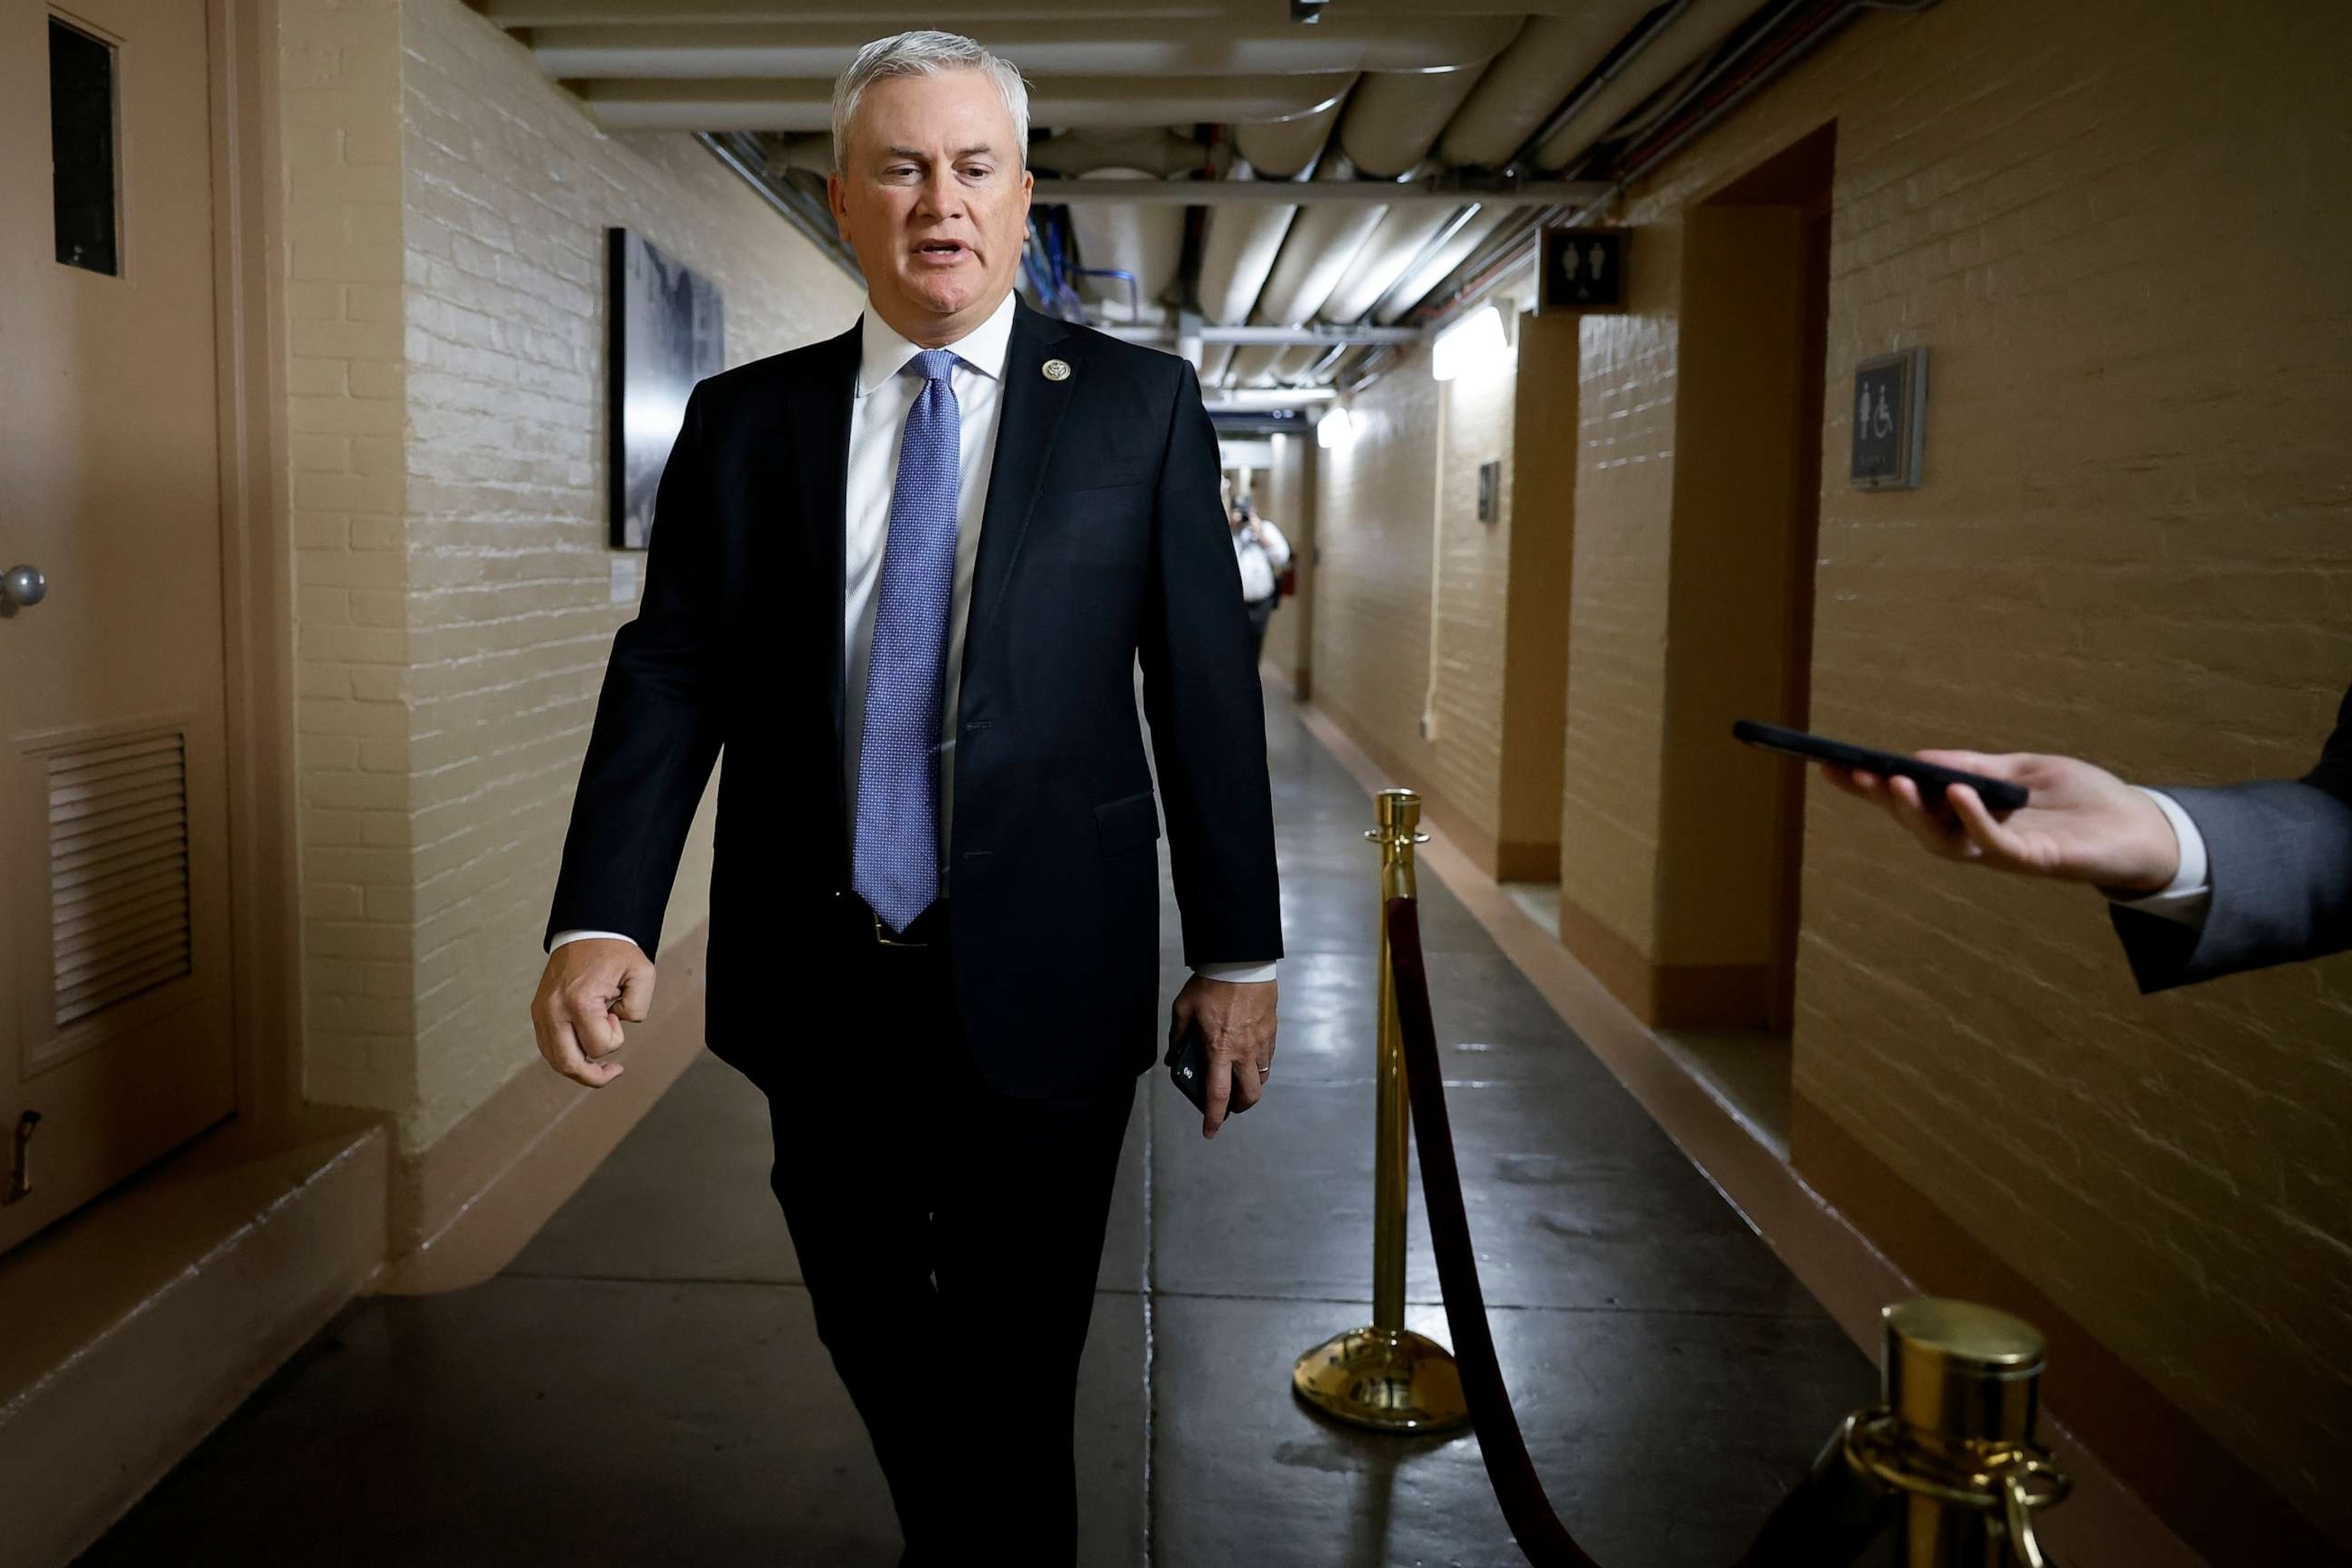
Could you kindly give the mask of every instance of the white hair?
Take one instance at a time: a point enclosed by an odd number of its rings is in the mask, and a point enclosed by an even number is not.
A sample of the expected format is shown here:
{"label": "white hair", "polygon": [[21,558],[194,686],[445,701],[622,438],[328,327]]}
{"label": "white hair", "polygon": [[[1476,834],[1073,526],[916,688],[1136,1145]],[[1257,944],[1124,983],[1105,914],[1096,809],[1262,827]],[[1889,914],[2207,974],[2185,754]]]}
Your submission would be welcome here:
{"label": "white hair", "polygon": [[832,141],[835,172],[844,168],[849,125],[865,90],[877,80],[908,76],[937,76],[952,69],[984,72],[1000,89],[1013,125],[1015,155],[1025,169],[1029,125],[1028,90],[1017,68],[967,37],[939,31],[914,29],[866,44],[835,83],[832,109]]}

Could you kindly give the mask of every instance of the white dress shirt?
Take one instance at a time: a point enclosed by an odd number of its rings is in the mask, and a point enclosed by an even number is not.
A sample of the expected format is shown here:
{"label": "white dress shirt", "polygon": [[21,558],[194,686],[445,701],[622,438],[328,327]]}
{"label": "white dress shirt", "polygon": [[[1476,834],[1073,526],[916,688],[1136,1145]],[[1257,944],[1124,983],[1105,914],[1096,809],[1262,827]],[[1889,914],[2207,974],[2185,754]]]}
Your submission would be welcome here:
{"label": "white dress shirt", "polygon": [[2179,865],[2170,884],[2154,893],[2137,897],[2108,894],[2109,899],[2119,905],[2156,914],[2201,931],[2210,902],[2210,866],[2206,845],[2193,820],[2177,802],[2160,791],[2136,786],[2160,808],[2174,830],[2179,849]]}
{"label": "white dress shirt", "polygon": [[[844,616],[845,668],[843,767],[849,832],[854,830],[863,718],[879,583],[888,532],[889,509],[907,420],[923,382],[904,371],[921,349],[898,333],[868,307],[861,320],[861,363],[853,395],[846,478]],[[957,545],[950,608],[940,750],[940,891],[948,891],[944,862],[952,818],[954,742],[968,610],[1003,403],[1002,389],[1016,300],[1010,292],[996,312],[949,347],[955,356],[950,382],[961,419]],[[1202,963],[1194,972],[1206,978],[1244,983],[1274,980],[1276,963]],[[549,948],[589,937],[629,939],[609,931],[580,930],[558,932]]]}

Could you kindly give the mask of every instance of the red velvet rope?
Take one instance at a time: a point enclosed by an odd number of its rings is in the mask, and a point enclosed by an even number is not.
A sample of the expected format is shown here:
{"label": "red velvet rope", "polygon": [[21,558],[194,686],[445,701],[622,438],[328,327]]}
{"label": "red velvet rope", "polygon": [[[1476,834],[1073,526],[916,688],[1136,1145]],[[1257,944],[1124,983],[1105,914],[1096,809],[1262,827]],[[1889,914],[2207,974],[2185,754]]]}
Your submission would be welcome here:
{"label": "red velvet rope", "polygon": [[1389,935],[1410,1102],[1424,1196],[1454,1356],[1491,1485],[1516,1540],[1535,1568],[1599,1568],[1595,1561],[1576,1544],[1554,1511],[1530,1459],[1498,1365],[1473,1250],[1446,1110],[1414,899],[1398,897],[1388,901]]}

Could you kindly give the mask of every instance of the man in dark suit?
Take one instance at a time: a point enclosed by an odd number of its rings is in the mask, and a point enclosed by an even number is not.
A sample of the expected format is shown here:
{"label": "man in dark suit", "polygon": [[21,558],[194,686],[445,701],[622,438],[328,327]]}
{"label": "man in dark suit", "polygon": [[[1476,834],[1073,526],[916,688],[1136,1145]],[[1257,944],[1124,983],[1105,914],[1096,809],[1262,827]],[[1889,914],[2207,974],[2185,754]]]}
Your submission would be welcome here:
{"label": "man in dark suit", "polygon": [[2255,782],[2221,788],[2140,788],[2077,758],[2031,754],[1990,755],[1943,749],[1918,752],[1923,760],[2024,784],[2032,793],[2025,807],[1996,817],[1971,787],[1951,787],[1941,803],[1926,800],[1913,781],[1823,768],[1832,784],[1878,803],[1937,855],[2009,871],[2092,884],[2108,894],[2112,919],[2142,993],[2352,949],[2352,691],[2347,691],[2317,765],[2300,780]]}
{"label": "man in dark suit", "polygon": [[[868,45],[835,88],[834,210],[869,283],[862,321],[835,340],[726,372],[697,387],[662,480],[642,612],[616,638],[575,804],[533,1016],[546,1059],[592,1087],[619,1073],[620,1022],[645,1016],[662,915],[688,822],[723,749],[708,985],[708,1043],[768,1093],[776,1149],[773,1176],[824,1342],[867,1426],[915,1561],[1069,1562],[1075,1550],[1072,1410],[1116,1164],[1139,1074],[1158,1056],[1158,840],[1163,807],[1191,978],[1175,999],[1169,1033],[1198,1024],[1212,1064],[1206,1132],[1258,1098],[1272,1061],[1280,929],[1261,702],[1220,495],[1216,442],[1188,364],[1030,311],[1011,292],[1027,221],[1026,98],[1017,73],[962,37],[918,32]],[[1157,763],[1158,808],[1134,697],[1138,660]]]}

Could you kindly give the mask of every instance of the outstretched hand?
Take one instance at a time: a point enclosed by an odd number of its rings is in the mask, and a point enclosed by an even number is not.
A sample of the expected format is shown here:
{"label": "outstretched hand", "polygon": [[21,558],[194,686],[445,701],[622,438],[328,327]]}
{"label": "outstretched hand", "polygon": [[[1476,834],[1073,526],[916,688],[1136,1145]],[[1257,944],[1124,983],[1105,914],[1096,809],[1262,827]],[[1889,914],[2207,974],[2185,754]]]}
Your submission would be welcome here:
{"label": "outstretched hand", "polygon": [[1236,1111],[1255,1104],[1270,1074],[1276,1033],[1276,982],[1225,982],[1194,974],[1179,992],[1171,1007],[1170,1040],[1171,1046],[1197,1021],[1204,1038],[1206,1064],[1204,1137],[1213,1138],[1231,1110]]}
{"label": "outstretched hand", "polygon": [[1916,781],[1825,765],[1821,770],[1828,783],[1850,795],[1875,803],[1937,856],[2025,875],[2093,884],[2120,892],[2152,893],[2168,885],[2179,868],[2179,843],[2166,816],[2147,795],[2107,771],[2075,758],[2028,753],[1990,755],[1963,751],[1930,750],[1916,753],[1919,760],[2021,784],[2032,793],[2026,806],[1996,816],[1969,785],[1953,784],[1938,799],[1924,795]]}

